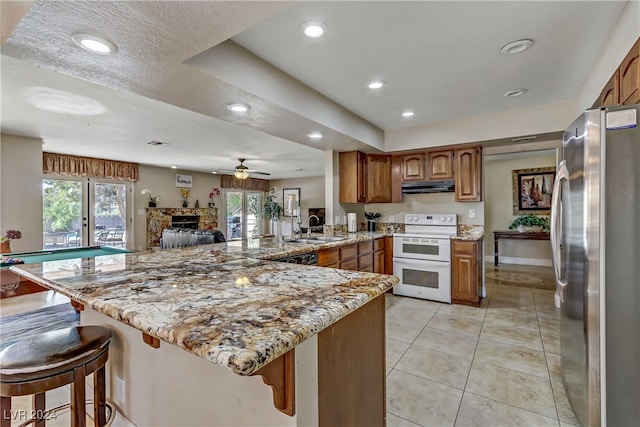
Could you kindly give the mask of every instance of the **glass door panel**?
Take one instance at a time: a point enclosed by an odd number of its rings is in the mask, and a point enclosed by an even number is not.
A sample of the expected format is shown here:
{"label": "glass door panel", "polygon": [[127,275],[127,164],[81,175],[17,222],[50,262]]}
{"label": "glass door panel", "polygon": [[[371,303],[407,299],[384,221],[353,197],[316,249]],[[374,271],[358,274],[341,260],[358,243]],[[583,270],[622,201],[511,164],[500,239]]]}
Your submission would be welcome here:
{"label": "glass door panel", "polygon": [[262,234],[263,224],[262,216],[263,198],[263,192],[248,192],[246,194],[246,233],[245,238]]}
{"label": "glass door panel", "polygon": [[127,225],[127,184],[119,182],[101,182],[95,181],[93,184],[93,212],[91,224],[92,231],[89,236],[94,238],[92,243],[103,246],[111,246],[126,247]]}
{"label": "glass door panel", "polygon": [[86,245],[86,234],[87,218],[86,205],[83,201],[85,197],[83,189],[83,180],[76,180],[44,179],[42,188],[43,194],[43,249],[51,249],[80,246]]}
{"label": "glass door panel", "polygon": [[226,230],[226,240],[235,240],[242,239],[243,235],[243,222],[244,217],[243,202],[243,198],[244,192],[241,190],[225,190],[225,196],[226,218],[227,223]]}

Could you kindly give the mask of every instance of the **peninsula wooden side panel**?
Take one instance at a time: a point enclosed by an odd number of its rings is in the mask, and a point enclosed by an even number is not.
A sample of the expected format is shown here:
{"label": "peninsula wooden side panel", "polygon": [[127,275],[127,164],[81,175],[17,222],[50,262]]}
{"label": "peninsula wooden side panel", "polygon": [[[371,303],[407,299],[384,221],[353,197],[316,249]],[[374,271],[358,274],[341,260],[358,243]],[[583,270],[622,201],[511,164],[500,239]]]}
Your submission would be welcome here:
{"label": "peninsula wooden side panel", "polygon": [[386,425],[385,378],[385,296],[381,295],[374,300],[322,331],[318,336],[318,354],[319,426],[324,427],[347,426],[358,426],[381,427]]}

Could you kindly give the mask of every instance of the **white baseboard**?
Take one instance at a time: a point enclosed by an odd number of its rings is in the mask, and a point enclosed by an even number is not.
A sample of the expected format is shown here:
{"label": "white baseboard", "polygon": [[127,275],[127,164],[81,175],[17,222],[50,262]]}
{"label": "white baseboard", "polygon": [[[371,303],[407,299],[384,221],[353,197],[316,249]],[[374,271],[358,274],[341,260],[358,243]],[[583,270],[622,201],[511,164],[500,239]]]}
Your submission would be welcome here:
{"label": "white baseboard", "polygon": [[[515,257],[499,256],[499,264],[505,264],[528,265],[538,266],[551,267],[553,262],[549,259],[523,258],[519,257]],[[493,255],[485,256],[485,262],[493,264],[495,259]]]}

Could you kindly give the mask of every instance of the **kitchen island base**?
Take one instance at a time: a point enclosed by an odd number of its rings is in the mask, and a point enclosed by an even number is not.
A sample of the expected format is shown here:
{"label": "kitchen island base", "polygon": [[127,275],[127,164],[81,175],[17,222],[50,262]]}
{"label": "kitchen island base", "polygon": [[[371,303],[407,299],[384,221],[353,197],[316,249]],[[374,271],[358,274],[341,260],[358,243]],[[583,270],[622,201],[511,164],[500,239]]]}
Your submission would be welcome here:
{"label": "kitchen island base", "polygon": [[264,383],[261,376],[242,376],[163,341],[157,350],[144,343],[140,331],[86,307],[81,313],[81,324],[105,325],[114,332],[107,370],[107,388],[110,399],[121,413],[137,426],[156,425],[189,426],[327,426],[344,425],[343,422],[365,421],[367,426],[384,426],[386,413],[385,404],[385,354],[384,295],[381,295],[295,347],[295,412],[292,417],[275,409],[272,388]]}

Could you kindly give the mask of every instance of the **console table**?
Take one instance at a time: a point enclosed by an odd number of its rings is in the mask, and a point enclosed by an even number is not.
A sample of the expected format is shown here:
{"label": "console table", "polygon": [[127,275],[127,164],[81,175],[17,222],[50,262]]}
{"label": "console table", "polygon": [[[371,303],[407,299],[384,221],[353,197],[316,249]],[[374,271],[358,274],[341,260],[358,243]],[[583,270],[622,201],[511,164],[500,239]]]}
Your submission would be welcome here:
{"label": "console table", "polygon": [[548,231],[536,232],[522,232],[515,230],[499,230],[497,231],[493,231],[494,235],[494,265],[497,266],[499,262],[499,239],[510,239],[533,240],[550,240],[550,234]]}

